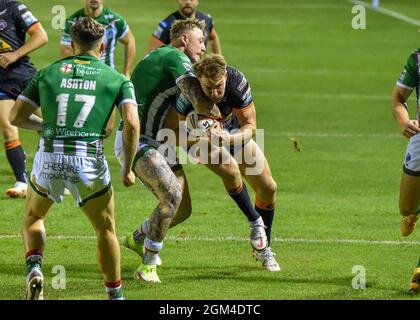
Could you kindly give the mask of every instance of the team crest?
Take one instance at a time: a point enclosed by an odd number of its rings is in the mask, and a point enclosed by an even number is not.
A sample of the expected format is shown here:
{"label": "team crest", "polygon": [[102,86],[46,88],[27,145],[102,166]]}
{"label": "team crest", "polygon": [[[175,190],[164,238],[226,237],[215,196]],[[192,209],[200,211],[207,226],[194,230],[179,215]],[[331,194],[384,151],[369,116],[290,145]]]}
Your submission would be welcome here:
{"label": "team crest", "polygon": [[7,21],[2,19],[0,21],[0,31],[2,31],[6,29],[7,27]]}
{"label": "team crest", "polygon": [[68,63],[63,63],[60,68],[60,71],[65,74],[71,73],[73,70],[73,65]]}
{"label": "team crest", "polygon": [[186,70],[191,71],[192,71],[192,67],[191,64],[187,63],[182,63]]}

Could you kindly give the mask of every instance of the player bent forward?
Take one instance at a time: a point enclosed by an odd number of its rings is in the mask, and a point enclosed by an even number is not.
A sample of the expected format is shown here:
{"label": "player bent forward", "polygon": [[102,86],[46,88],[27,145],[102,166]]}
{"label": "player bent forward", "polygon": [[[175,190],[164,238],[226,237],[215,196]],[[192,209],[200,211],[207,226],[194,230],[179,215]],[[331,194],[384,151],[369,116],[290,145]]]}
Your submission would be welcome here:
{"label": "player bent forward", "polygon": [[[207,162],[206,167],[221,177],[230,195],[240,208],[249,208],[249,210],[242,210],[247,217],[251,227],[251,243],[253,247],[254,256],[261,262],[264,268],[270,271],[280,271],[280,268],[270,247],[272,225],[274,217],[277,186],[272,176],[270,168],[264,154],[252,138],[256,131],[256,113],[249,83],[240,71],[226,64],[223,56],[213,54],[203,58],[194,65],[194,72],[198,79],[204,92],[218,107],[223,117],[224,127],[229,133],[222,131],[216,138],[223,140],[223,145],[229,149],[219,148],[219,153],[226,159],[225,153],[230,153],[230,160],[225,162],[237,164],[239,171],[236,184],[240,186],[235,189],[229,189],[229,176],[225,174],[226,164],[215,165]],[[185,119],[186,115],[194,109],[186,97],[181,95],[177,100],[176,107],[181,120]],[[260,247],[252,241],[253,237],[252,231],[257,230],[260,225],[266,226],[267,244]],[[251,186],[256,194],[255,209],[252,205],[247,193],[245,183],[242,182],[241,174]],[[254,237],[263,243],[264,238]],[[247,159],[253,159],[253,161],[243,161]]]}
{"label": "player bent forward", "polygon": [[[43,298],[43,275],[41,269],[46,238],[44,220],[52,204],[62,202],[65,188],[69,189],[79,207],[84,211],[96,231],[97,239],[97,256],[99,267],[104,279],[109,299],[122,299],[119,244],[116,236],[114,216],[114,198],[110,181],[110,174],[103,150],[103,140],[112,128],[107,127],[109,118],[114,108],[114,104],[118,106],[125,125],[123,135],[124,156],[121,171],[121,180],[126,187],[135,183],[135,177],[131,169],[139,134],[139,122],[133,86],[127,78],[101,62],[99,58],[104,49],[102,39],[105,29],[91,18],[83,18],[72,26],[72,46],[76,55],[56,62],[39,72],[20,96],[12,110],[10,118],[13,124],[23,128],[42,131],[42,137],[35,157],[31,175],[23,228],[24,243],[26,252],[26,299],[34,300]],[[41,106],[43,121],[32,114]]]}

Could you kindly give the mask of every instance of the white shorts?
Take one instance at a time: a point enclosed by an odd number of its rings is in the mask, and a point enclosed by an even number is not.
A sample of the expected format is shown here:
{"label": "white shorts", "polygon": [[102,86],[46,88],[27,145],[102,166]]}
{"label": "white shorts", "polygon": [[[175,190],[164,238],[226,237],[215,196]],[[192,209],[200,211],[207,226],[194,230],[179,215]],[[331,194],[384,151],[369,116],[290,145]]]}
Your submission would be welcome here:
{"label": "white shorts", "polygon": [[70,191],[78,206],[81,207],[88,201],[104,194],[111,188],[109,167],[104,157],[85,157],[70,155],[60,154],[38,151],[35,156],[32,170],[30,178],[30,185],[39,195],[49,198],[57,203],[62,203],[64,196],[64,189],[66,188]]}
{"label": "white shorts", "polygon": [[[163,144],[145,135],[141,135],[140,140],[138,144],[137,150],[133,166],[140,157],[148,150],[152,148],[157,150],[160,152],[167,162],[172,171],[174,172],[182,168],[177,157],[176,150],[176,146],[171,145],[167,144]],[[117,131],[116,133],[114,145],[114,152],[116,157],[121,164],[123,160],[123,131]]]}
{"label": "white shorts", "polygon": [[410,139],[407,146],[407,150],[405,155],[404,164],[403,170],[406,174],[414,176],[420,176],[420,134],[417,134],[410,138]]}

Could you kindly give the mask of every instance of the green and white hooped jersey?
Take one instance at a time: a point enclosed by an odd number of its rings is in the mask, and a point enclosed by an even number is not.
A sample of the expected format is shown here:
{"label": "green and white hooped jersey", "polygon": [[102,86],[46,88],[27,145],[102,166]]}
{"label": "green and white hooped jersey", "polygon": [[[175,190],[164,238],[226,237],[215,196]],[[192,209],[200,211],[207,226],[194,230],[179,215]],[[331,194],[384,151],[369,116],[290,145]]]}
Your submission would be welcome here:
{"label": "green and white hooped jersey", "polygon": [[[420,49],[419,49],[411,53],[397,82],[397,86],[410,90],[416,89],[418,109],[419,111],[420,107],[420,76],[419,78],[420,71]],[[417,119],[419,119],[420,113],[418,110],[417,114]]]}
{"label": "green and white hooped jersey", "polygon": [[[113,68],[115,68],[114,57],[115,48],[118,40],[124,37],[128,33],[129,28],[125,20],[118,14],[110,10],[104,6],[102,14],[94,19],[105,27],[104,42],[106,49],[101,58],[102,61]],[[86,17],[84,9],[81,9],[69,17],[66,21],[65,28],[61,40],[61,44],[70,46],[72,41],[71,36],[71,28],[75,22],[81,18]]]}
{"label": "green and white hooped jersey", "polygon": [[37,108],[41,106],[43,117],[43,124],[42,137],[39,148],[46,152],[85,156],[103,154],[102,140],[105,135],[106,126],[115,106],[119,107],[124,103],[130,102],[135,105],[137,104],[132,83],[124,76],[94,57],[88,54],[84,54],[60,60],[41,70],[37,73],[28,86],[18,98]]}
{"label": "green and white hooped jersey", "polygon": [[170,45],[164,45],[151,52],[143,58],[134,70],[131,79],[133,83],[139,107],[139,114],[141,121],[141,134],[149,137],[155,139],[158,132],[163,126],[167,113],[171,106],[175,106],[176,100],[176,96],[181,92],[177,85],[178,81],[186,77],[194,77],[191,62],[187,55]]}

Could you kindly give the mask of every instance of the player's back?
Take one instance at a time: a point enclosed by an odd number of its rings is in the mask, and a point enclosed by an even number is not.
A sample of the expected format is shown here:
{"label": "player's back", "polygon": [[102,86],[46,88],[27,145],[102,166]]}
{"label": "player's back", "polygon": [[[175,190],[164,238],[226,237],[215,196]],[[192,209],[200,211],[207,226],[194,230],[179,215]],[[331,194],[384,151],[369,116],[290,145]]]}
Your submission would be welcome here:
{"label": "player's back", "polygon": [[182,72],[180,72],[178,67],[180,59],[186,69],[190,68],[191,63],[189,58],[183,53],[174,47],[169,45],[164,45],[154,50],[144,57],[134,70],[131,79],[134,85],[135,91],[139,104],[149,106],[158,95],[163,99],[175,94],[177,93],[176,80]]}
{"label": "player's back", "polygon": [[133,83],[139,107],[139,111],[141,120],[141,133],[154,137],[162,126],[167,113],[170,107],[175,105],[176,96],[180,91],[177,85],[177,81],[184,76],[192,71],[191,62],[187,55],[174,47],[169,45],[164,45],[154,50],[144,57],[134,70],[131,79]]}
{"label": "player's back", "polygon": [[38,100],[42,110],[43,118],[43,137],[46,144],[54,143],[58,140],[64,140],[63,148],[77,148],[75,141],[86,142],[80,146],[88,148],[87,144],[95,141],[100,143],[105,134],[105,129],[115,104],[121,101],[121,91],[124,84],[132,86],[129,80],[96,58],[88,54],[84,54],[60,60],[40,71],[36,76],[30,86],[34,86],[39,94]]}

